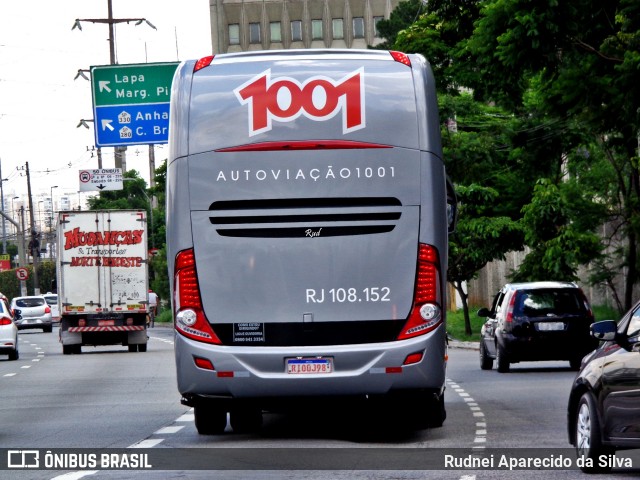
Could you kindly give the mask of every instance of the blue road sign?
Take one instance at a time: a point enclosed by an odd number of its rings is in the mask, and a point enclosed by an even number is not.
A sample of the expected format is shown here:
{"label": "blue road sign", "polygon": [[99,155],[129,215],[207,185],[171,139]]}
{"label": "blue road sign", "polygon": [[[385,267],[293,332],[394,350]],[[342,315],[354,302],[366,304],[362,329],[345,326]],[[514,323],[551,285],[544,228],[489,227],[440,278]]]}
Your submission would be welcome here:
{"label": "blue road sign", "polygon": [[156,104],[95,106],[95,117],[96,145],[100,147],[164,143],[168,143],[169,115],[169,103],[160,103]]}

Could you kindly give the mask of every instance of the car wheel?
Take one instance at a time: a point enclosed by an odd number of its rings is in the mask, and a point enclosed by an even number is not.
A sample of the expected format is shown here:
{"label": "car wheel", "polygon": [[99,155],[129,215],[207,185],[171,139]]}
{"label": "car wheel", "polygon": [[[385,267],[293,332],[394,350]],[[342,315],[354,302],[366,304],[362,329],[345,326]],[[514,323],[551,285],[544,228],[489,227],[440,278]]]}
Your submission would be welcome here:
{"label": "car wheel", "polygon": [[578,457],[583,457],[585,461],[581,469],[585,473],[605,473],[611,470],[610,466],[600,466],[598,460],[601,455],[611,454],[614,450],[608,447],[602,446],[601,433],[601,429],[594,400],[589,393],[585,393],[580,399],[577,410],[575,426],[576,430],[576,440],[575,444]]}
{"label": "car wheel", "polygon": [[44,333],[50,333],[52,332],[52,328],[54,327],[50,326],[47,326],[49,327],[44,327],[43,330]]}
{"label": "car wheel", "polygon": [[200,435],[214,435],[224,433],[227,423],[227,414],[226,410],[221,408],[214,403],[204,401],[194,405],[194,417],[196,429]]}
{"label": "car wheel", "polygon": [[505,373],[509,371],[510,367],[510,363],[506,353],[503,348],[498,343],[496,351],[496,355],[497,371],[501,373]]}
{"label": "car wheel", "polygon": [[480,368],[483,370],[491,370],[493,367],[493,359],[489,356],[483,339],[481,339],[479,348],[480,364]]}
{"label": "car wheel", "polygon": [[17,348],[16,349],[8,354],[8,360],[12,361],[20,359],[19,358],[19,352]]}

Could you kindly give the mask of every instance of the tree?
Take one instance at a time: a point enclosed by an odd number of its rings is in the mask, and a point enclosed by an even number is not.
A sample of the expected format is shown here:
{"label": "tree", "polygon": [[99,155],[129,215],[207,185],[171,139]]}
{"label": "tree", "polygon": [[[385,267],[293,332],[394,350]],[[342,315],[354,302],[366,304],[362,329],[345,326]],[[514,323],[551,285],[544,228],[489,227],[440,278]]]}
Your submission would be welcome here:
{"label": "tree", "polygon": [[[476,76],[472,88],[477,99],[494,101],[517,111],[525,111],[526,92],[535,89],[540,99],[539,106],[542,113],[560,122],[569,118],[591,134],[589,144],[597,143],[616,174],[618,191],[622,201],[618,212],[626,241],[623,264],[626,268],[624,307],[630,309],[634,285],[639,279],[638,240],[640,233],[640,177],[637,147],[640,128],[640,68],[640,3],[634,0],[615,0],[606,3],[586,0],[539,2],[533,9],[531,2],[523,0],[495,0],[485,4],[473,35],[469,38],[466,47],[475,60]],[[577,140],[565,149],[565,154],[582,148],[585,139]]]}
{"label": "tree", "polygon": [[483,268],[488,262],[499,259],[504,259],[504,255],[507,251],[520,249],[523,241],[523,235],[519,224],[508,217],[492,216],[490,205],[495,204],[499,196],[496,190],[475,184],[467,186],[456,186],[459,205],[459,218],[456,230],[449,238],[449,263],[447,275],[449,280],[454,286],[462,301],[465,323],[465,333],[470,336],[472,332],[470,321],[468,303],[468,294],[464,288],[464,283],[476,277],[479,270]]}

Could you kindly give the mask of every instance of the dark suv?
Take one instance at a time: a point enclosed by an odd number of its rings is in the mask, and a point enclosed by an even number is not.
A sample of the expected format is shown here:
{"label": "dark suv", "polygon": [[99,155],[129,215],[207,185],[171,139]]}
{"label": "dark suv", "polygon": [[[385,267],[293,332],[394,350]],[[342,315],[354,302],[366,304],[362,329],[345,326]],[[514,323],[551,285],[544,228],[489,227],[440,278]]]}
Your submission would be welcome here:
{"label": "dark suv", "polygon": [[491,309],[483,308],[478,311],[478,316],[488,318],[481,330],[480,347],[480,367],[488,371],[496,360],[498,372],[508,372],[511,363],[523,361],[558,360],[568,360],[572,368],[577,370],[584,356],[596,348],[598,343],[590,334],[590,326],[594,320],[590,305],[582,290],[574,283],[549,281],[506,284],[494,299]]}

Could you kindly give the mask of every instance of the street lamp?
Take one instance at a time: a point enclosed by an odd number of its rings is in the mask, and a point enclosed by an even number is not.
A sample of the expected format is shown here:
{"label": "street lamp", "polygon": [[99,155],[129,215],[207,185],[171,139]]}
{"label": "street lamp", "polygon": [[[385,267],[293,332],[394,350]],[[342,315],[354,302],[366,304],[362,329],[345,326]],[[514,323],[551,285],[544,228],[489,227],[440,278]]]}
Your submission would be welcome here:
{"label": "street lamp", "polygon": [[50,196],[51,208],[50,213],[51,211],[50,220],[50,231],[54,230],[53,229],[53,225],[54,209],[53,195],[52,192],[54,188],[58,188],[58,186],[51,186],[50,191]]}

